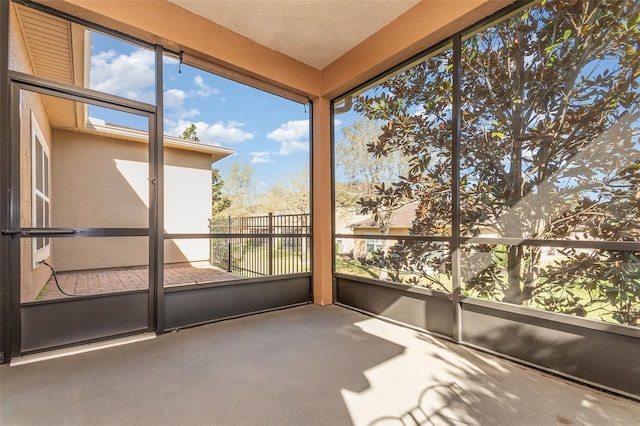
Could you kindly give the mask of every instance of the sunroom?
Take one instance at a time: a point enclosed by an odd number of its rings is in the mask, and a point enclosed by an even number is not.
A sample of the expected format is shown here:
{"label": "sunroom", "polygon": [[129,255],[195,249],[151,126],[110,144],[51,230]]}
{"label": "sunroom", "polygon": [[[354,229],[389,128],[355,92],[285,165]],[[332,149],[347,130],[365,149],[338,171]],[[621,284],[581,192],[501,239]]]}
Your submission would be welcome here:
{"label": "sunroom", "polygon": [[[0,113],[2,212],[0,310],[0,361],[16,365],[104,346],[169,338],[169,332],[246,316],[291,315],[303,323],[305,311],[316,324],[322,311],[343,318],[356,312],[384,320],[444,344],[473,350],[636,400],[640,397],[640,9],[639,1],[358,1],[152,1],[14,0],[1,2]],[[215,165],[237,149],[218,141],[202,142],[180,122],[173,130],[169,115],[179,94],[166,82],[193,69],[275,97],[299,110],[281,134],[305,127],[306,149],[299,139],[286,139],[279,154],[304,153],[309,173],[299,180],[307,196],[299,213],[282,194],[278,212],[247,210],[239,217],[213,215]],[[103,85],[88,83],[98,70],[94,49],[106,38],[125,45],[141,62],[123,64],[122,75],[104,75]],[[141,96],[109,89],[110,78],[134,82],[146,71],[154,84]],[[196,77],[202,99],[216,92]],[[255,144],[253,159],[266,162],[267,153]],[[65,279],[74,281],[75,294],[66,294]],[[94,292],[84,291],[91,279]]]}

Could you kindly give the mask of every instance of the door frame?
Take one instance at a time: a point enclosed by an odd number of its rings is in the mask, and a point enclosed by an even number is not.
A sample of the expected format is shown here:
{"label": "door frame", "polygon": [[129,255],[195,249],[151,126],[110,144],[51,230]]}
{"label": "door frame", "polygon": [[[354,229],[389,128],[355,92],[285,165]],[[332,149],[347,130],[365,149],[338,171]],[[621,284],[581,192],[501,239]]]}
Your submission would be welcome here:
{"label": "door frame", "polygon": [[[99,106],[148,118],[149,145],[148,149],[149,181],[148,228],[85,228],[75,234],[59,233],[59,229],[49,228],[51,233],[39,232],[37,236],[46,236],[52,238],[82,238],[127,236],[148,238],[149,282],[147,291],[146,328],[141,325],[146,322],[130,314],[129,318],[138,324],[129,332],[125,331],[127,325],[117,321],[113,324],[107,324],[105,329],[117,334],[91,337],[82,331],[76,330],[80,340],[67,342],[59,345],[28,350],[28,352],[36,352],[131,334],[154,331],[157,327],[158,309],[163,289],[160,269],[154,266],[162,262],[161,242],[162,238],[158,204],[162,188],[161,169],[159,161],[162,157],[161,125],[158,121],[158,107],[148,104],[61,83],[54,82],[18,72],[9,71],[9,143],[8,158],[4,159],[3,166],[8,166],[8,173],[1,176],[6,182],[1,185],[8,190],[8,227],[3,229],[3,238],[8,236],[8,284],[5,288],[5,296],[10,299],[9,310],[2,315],[11,324],[2,331],[9,333],[2,338],[10,341],[9,350],[3,353],[10,358],[24,355],[22,333],[24,328],[20,295],[21,278],[20,273],[20,239],[34,237],[21,231],[20,224],[20,94],[21,90]],[[39,302],[28,307],[37,309],[34,318],[42,318],[42,312],[55,312],[58,305],[70,306],[83,300],[89,300],[86,308],[80,309],[78,315],[96,308],[100,298],[118,300],[122,299],[122,294],[116,293],[108,295],[84,297],[76,301],[65,299],[55,302]],[[141,291],[131,293],[139,306]],[[135,302],[128,305],[135,306]]]}

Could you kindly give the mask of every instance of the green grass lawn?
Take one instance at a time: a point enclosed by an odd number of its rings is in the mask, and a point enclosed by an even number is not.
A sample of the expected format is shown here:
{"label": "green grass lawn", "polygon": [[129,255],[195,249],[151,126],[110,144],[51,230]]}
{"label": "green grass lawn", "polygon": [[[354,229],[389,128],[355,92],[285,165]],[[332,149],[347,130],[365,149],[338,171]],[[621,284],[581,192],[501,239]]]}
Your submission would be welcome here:
{"label": "green grass lawn", "polygon": [[[429,288],[435,290],[451,293],[451,278],[445,274],[435,273],[427,278],[411,273],[401,273],[402,284],[406,284],[413,279],[417,279],[418,283],[414,286],[418,287]],[[380,268],[376,268],[364,265],[357,260],[336,256],[336,272],[349,274],[371,278],[389,280],[388,278],[380,278]]]}
{"label": "green grass lawn", "polygon": [[[250,271],[259,275],[269,275],[269,252],[268,247],[257,247],[249,246],[239,250],[234,250],[232,258],[232,267]],[[300,251],[274,248],[272,254],[272,274],[276,275],[306,272],[310,271],[309,259],[303,258]]]}

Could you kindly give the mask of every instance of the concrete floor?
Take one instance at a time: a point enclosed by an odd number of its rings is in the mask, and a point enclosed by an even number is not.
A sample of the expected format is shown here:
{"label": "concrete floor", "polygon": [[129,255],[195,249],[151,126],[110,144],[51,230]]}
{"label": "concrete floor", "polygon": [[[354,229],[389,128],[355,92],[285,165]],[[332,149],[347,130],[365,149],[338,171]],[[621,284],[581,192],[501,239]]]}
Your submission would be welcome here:
{"label": "concrete floor", "polygon": [[138,343],[16,367],[0,366],[0,422],[1,426],[18,425],[417,425],[638,425],[640,421],[640,403],[601,392],[438,339],[339,307],[310,305],[177,331]]}

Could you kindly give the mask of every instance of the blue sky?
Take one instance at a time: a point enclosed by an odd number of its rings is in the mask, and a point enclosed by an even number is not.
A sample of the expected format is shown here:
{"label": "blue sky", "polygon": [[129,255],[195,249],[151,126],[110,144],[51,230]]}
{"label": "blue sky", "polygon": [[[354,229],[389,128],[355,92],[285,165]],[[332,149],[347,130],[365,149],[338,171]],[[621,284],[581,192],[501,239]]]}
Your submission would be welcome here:
{"label": "blue sky", "polygon": [[[305,168],[309,163],[309,107],[241,84],[183,64],[179,67],[178,61],[165,56],[164,62],[164,133],[178,137],[191,123],[196,124],[199,141],[233,149],[235,154],[214,164],[224,175],[232,162],[252,164],[256,186],[263,189]],[[149,103],[154,103],[155,81],[154,53],[145,49],[98,33],[92,33],[90,88],[112,94]],[[146,120],[134,119],[100,108],[91,108],[90,115],[111,123],[139,128],[146,126]]]}

